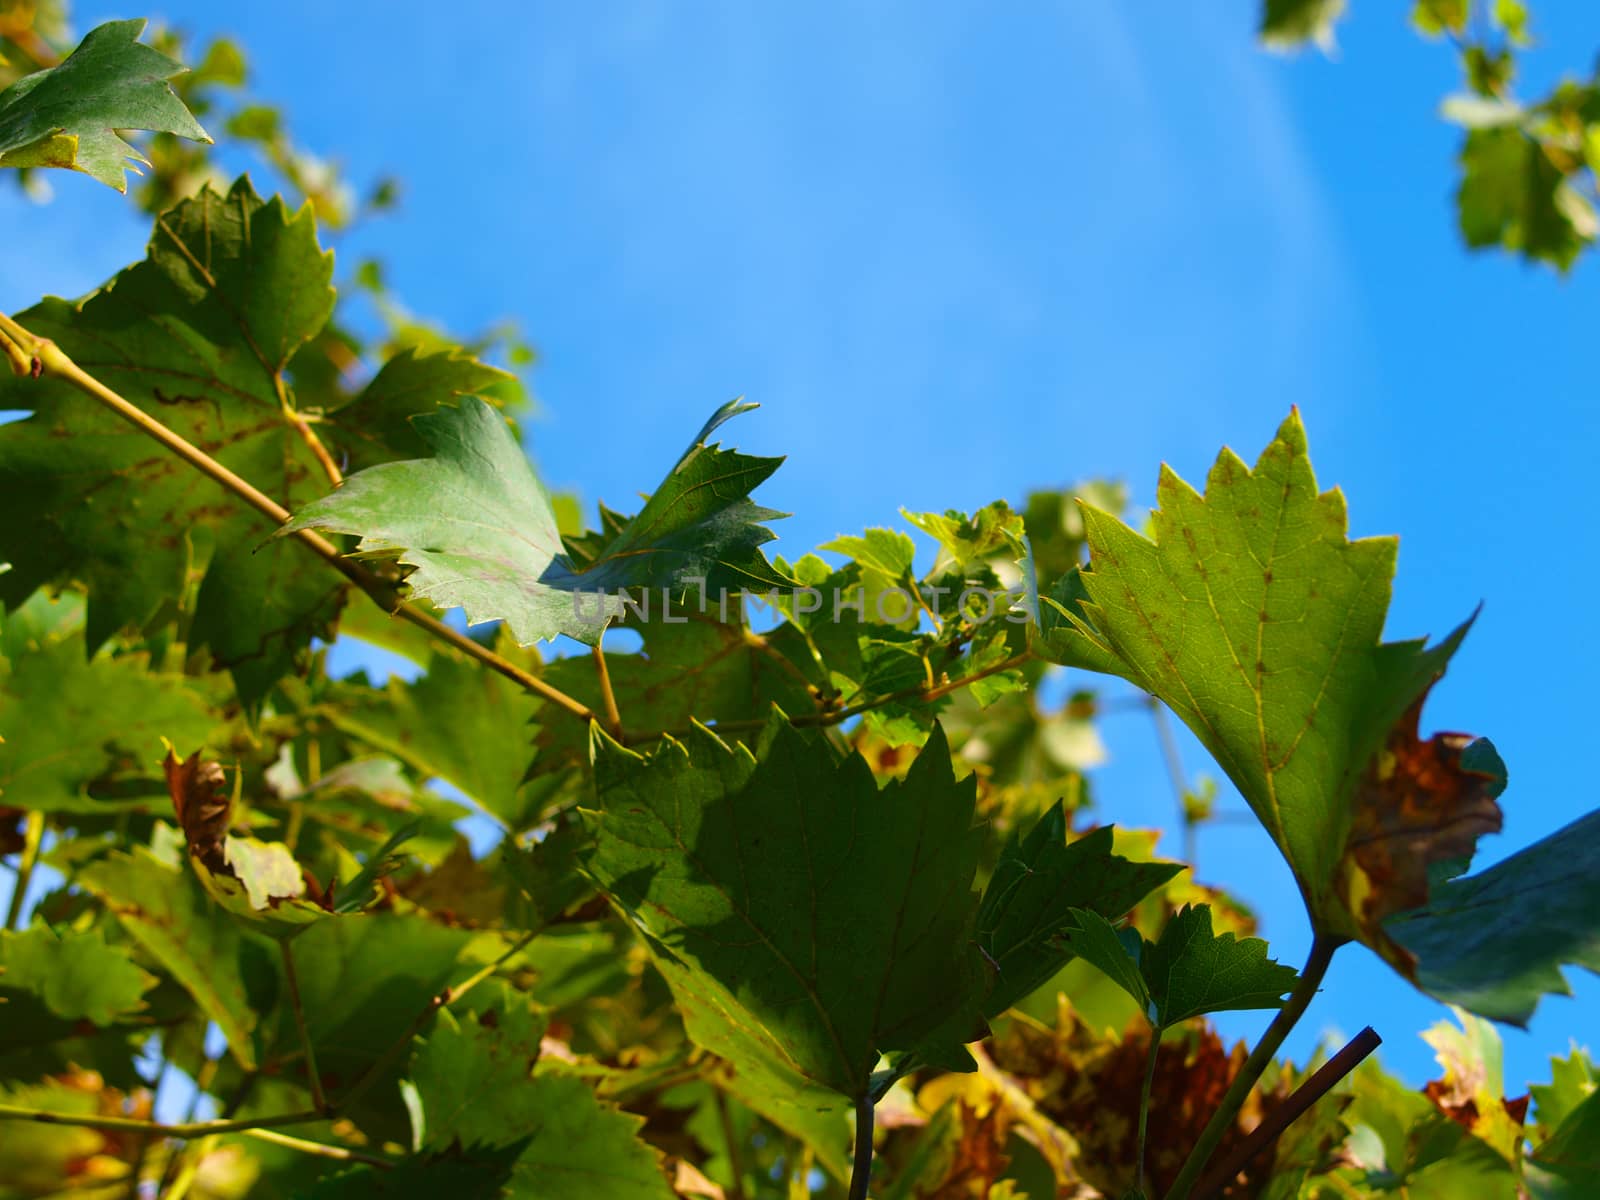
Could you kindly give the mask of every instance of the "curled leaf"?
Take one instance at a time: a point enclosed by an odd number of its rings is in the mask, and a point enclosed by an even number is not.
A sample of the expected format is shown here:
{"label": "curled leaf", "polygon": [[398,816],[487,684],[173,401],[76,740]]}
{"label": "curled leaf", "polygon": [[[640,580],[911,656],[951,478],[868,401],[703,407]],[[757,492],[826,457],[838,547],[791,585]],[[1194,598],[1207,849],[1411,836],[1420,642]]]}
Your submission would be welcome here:
{"label": "curled leaf", "polygon": [[1415,957],[1382,931],[1385,919],[1425,904],[1440,868],[1460,864],[1448,874],[1459,874],[1473,856],[1479,836],[1500,831],[1503,816],[1496,800],[1504,785],[1504,774],[1489,744],[1458,733],[1440,733],[1422,741],[1417,730],[1425,694],[1412,704],[1369,763],[1354,795],[1352,824],[1340,875],[1345,902],[1364,940],[1409,977],[1414,976]]}
{"label": "curled leaf", "polygon": [[162,766],[180,827],[184,833],[190,854],[201,861],[213,872],[226,870],[225,842],[230,822],[232,803],[227,793],[224,772],[220,762],[203,760],[199,750],[180,762],[169,744]]}

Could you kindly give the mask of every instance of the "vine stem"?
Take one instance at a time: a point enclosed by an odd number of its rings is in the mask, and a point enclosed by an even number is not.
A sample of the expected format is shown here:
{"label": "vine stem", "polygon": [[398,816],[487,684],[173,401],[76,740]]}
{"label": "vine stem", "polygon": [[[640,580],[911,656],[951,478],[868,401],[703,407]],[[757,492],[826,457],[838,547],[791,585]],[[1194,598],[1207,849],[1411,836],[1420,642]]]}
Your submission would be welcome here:
{"label": "vine stem", "polygon": [[1227,1130],[1234,1122],[1248,1095],[1287,1036],[1303,1015],[1320,986],[1335,952],[1344,941],[1319,932],[1314,937],[1311,949],[1298,981],[1288,1000],[1268,1027],[1228,1089],[1184,1163],[1165,1200],[1187,1200],[1198,1178]]}
{"label": "vine stem", "polygon": [[[27,374],[54,377],[92,397],[280,527],[288,522],[292,515],[286,508],[158,420],[88,374],[51,340],[34,336],[5,314],[0,312],[0,331],[6,352],[21,373],[23,364],[15,350],[27,360]],[[595,719],[588,707],[475,641],[401,599],[394,583],[345,555],[333,543],[313,530],[301,529],[289,535],[342,574],[392,616],[405,620],[583,721]]]}
{"label": "vine stem", "polygon": [[305,1063],[313,1105],[319,1111],[327,1111],[327,1102],[323,1091],[315,1056],[313,1042],[308,1031],[291,944],[286,940],[279,941],[291,1005],[305,1056]]}
{"label": "vine stem", "polygon": [[875,1111],[875,1102],[870,1090],[863,1093],[856,1101],[855,1124],[855,1139],[852,1174],[848,1194],[848,1200],[867,1200],[873,1154],[873,1135]]}
{"label": "vine stem", "polygon": [[393,1160],[368,1152],[284,1134],[275,1130],[257,1128],[241,1131],[244,1136],[284,1147],[315,1156],[347,1161],[359,1162],[387,1169],[396,1166]]}
{"label": "vine stem", "polygon": [[39,859],[45,825],[44,812],[37,810],[30,810],[25,818],[24,843],[3,929],[10,931],[18,928],[32,875]]}
{"label": "vine stem", "polygon": [[626,739],[622,720],[610,677],[608,663],[602,647],[603,635],[602,629],[601,638],[591,649],[601,693],[603,709],[609,733],[620,744],[625,744]]}
{"label": "vine stem", "polygon": [[1199,1200],[1218,1200],[1225,1186],[1257,1156],[1271,1145],[1289,1125],[1320,1099],[1376,1049],[1383,1039],[1368,1025],[1343,1048],[1301,1084],[1293,1093],[1268,1115],[1220,1165],[1210,1173],[1199,1186]]}
{"label": "vine stem", "polygon": [[172,1123],[164,1123],[105,1115],[94,1115],[36,1110],[8,1104],[0,1104],[0,1120],[21,1120],[50,1125],[78,1127],[189,1139],[227,1133],[243,1133],[250,1130],[310,1123],[326,1119],[324,1112],[306,1111],[232,1120]]}
{"label": "vine stem", "polygon": [[1138,1191],[1141,1195],[1146,1194],[1146,1155],[1148,1120],[1153,1079],[1157,1065],[1160,1043],[1164,1029],[1158,1025],[1152,1025],[1150,1047],[1141,1087],[1137,1132],[1136,1166]]}

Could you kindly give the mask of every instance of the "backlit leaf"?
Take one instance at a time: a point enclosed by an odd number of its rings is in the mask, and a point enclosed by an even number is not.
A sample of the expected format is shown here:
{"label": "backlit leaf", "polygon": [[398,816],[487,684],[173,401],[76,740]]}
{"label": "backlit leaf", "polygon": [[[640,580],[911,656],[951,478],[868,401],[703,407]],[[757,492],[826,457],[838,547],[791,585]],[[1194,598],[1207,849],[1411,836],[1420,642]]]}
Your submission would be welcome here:
{"label": "backlit leaf", "polygon": [[[70,1021],[82,1020],[104,1027],[144,1009],[143,996],[157,981],[133,962],[126,947],[108,945],[100,931],[65,930],[58,933],[40,924],[22,932],[0,931],[0,993],[27,991],[40,1000],[54,1016]],[[6,1009],[5,1022],[16,1021],[16,1009]]]}

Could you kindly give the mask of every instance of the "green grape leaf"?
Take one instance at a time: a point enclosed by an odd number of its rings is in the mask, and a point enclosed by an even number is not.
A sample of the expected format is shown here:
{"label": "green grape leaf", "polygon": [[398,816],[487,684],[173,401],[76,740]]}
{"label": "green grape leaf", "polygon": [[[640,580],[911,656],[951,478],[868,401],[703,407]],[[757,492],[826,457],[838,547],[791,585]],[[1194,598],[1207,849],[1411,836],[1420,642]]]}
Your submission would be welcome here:
{"label": "green grape leaf", "polygon": [[68,168],[78,170],[124,193],[128,160],[149,166],[147,158],[119,136],[118,130],[158,130],[208,144],[211,140],[166,81],[187,68],[137,40],[147,22],[138,19],[108,22],[93,29],[60,65],[25,76],[0,93],[0,166]]}
{"label": "green grape leaf", "polygon": [[1186,905],[1170,918],[1156,942],[1141,939],[1133,929],[1117,929],[1096,911],[1074,910],[1077,927],[1066,938],[1073,951],[1093,963],[1132,997],[1153,1024],[1163,1029],[1195,1016],[1224,1011],[1280,1007],[1297,980],[1297,971],[1266,958],[1267,944],[1259,938],[1239,938],[1232,932],[1214,934],[1209,905]]}
{"label": "green grape leaf", "polygon": [[983,974],[974,935],[975,898],[970,894],[980,834],[973,828],[974,780],[955,781],[944,736],[937,729],[905,777],[880,789],[859,754],[840,761],[828,743],[802,735],[776,711],[755,753],[698,729],[683,742],[666,739],[649,759],[597,733],[594,748],[597,808],[588,814],[597,840],[588,870],[638,929],[674,991],[692,1038],[744,1068],[805,1081],[849,1097],[863,1096],[881,1052],[914,1049],[964,1015],[974,1037]]}
{"label": "green grape leaf", "polygon": [[1542,994],[1571,994],[1560,967],[1573,963],[1600,972],[1600,933],[1593,916],[1600,907],[1600,814],[1597,810],[1475,875],[1448,880],[1434,887],[1425,906],[1390,918],[1383,928],[1415,960],[1415,983],[1429,994],[1483,1016],[1517,1025],[1527,1024]]}
{"label": "green grape leaf", "polygon": [[[143,995],[158,981],[134,963],[126,947],[108,945],[99,930],[66,930],[58,933],[40,924],[22,932],[0,931],[0,993],[23,991],[33,994],[54,1016],[70,1021],[84,1020],[96,1026],[107,1026],[144,1009]],[[14,1008],[5,1017],[8,1024],[17,1018]]]}
{"label": "green grape leaf", "polygon": [[1090,963],[1132,998],[1140,1011],[1152,1024],[1160,1024],[1160,1017],[1141,969],[1143,942],[1136,929],[1129,927],[1118,928],[1099,913],[1086,910],[1074,910],[1072,915],[1077,927],[1068,932],[1064,940],[1074,954]]}
{"label": "green grape leaf", "polygon": [[[93,648],[121,629],[144,627],[185,591],[190,570],[204,563],[189,639],[230,670],[247,705],[302,659],[311,636],[328,636],[342,593],[342,581],[299,548],[278,542],[262,547],[270,525],[244,503],[157,447],[148,437],[63,381],[8,379],[0,382],[0,404],[34,414],[0,429],[0,496],[12,517],[0,535],[0,553],[14,568],[0,578],[0,601],[10,604],[39,585],[76,577],[89,585],[88,640]],[[224,197],[208,189],[158,218],[147,257],[81,303],[47,299],[17,318],[34,334],[55,340],[83,369],[288,506],[320,494],[326,481],[289,408],[283,373],[292,353],[322,326],[332,309],[331,255],[319,249],[310,208],[291,215],[280,201],[263,202],[243,179]]]}
{"label": "green grape leaf", "polygon": [[1574,1043],[1567,1058],[1551,1057],[1551,1083],[1531,1085],[1529,1089],[1539,1126],[1548,1133],[1554,1132],[1577,1105],[1600,1089],[1600,1073],[1589,1056]]}
{"label": "green grape leaf", "polygon": [[481,1009],[458,1016],[446,1009],[439,1013],[431,1033],[415,1047],[409,1076],[420,1098],[422,1117],[420,1144],[424,1150],[446,1149],[458,1140],[462,1145],[506,1145],[528,1130],[520,1122],[518,1092],[533,1085],[532,1075],[546,1023],[525,997],[503,986],[496,1000]]}
{"label": "green grape leaf", "polygon": [[1552,161],[1541,141],[1515,123],[1468,129],[1460,155],[1462,173],[1457,195],[1459,225],[1465,243],[1472,248],[1500,247],[1520,253],[1525,259],[1546,261],[1565,271],[1596,235],[1596,217],[1589,204]]}
{"label": "green grape leaf", "polygon": [[1145,943],[1139,966],[1148,983],[1160,1026],[1166,1027],[1194,1016],[1222,1011],[1281,1007],[1284,995],[1293,988],[1299,975],[1295,969],[1267,958],[1267,942],[1256,937],[1238,938],[1232,931],[1214,935],[1209,905],[1191,905],[1177,911],[1154,943]]}
{"label": "green grape leaf", "polygon": [[[468,973],[459,962],[472,937],[471,932],[392,912],[376,911],[345,919],[320,921],[305,928],[291,941],[306,1021],[326,1091],[350,1086],[383,1058],[448,984]],[[347,1114],[372,1135],[405,1142],[406,1119],[397,1088],[404,1069],[404,1060],[386,1063],[375,1083]],[[287,1047],[300,1045],[294,1015],[286,1003],[275,1013],[271,1045]],[[303,1078],[303,1066],[296,1066],[296,1074]]]}
{"label": "green grape leaf", "polygon": [[474,1012],[458,1015],[442,1010],[430,1035],[417,1046],[410,1075],[417,1097],[422,1149],[443,1151],[453,1145],[483,1149],[517,1146],[512,1179],[537,1186],[538,1195],[670,1197],[656,1152],[635,1136],[641,1120],[609,1109],[579,1079],[548,1073],[533,1076],[545,1024],[524,995],[503,987],[499,996]]}
{"label": "green grape leaf", "polygon": [[253,1032],[260,1018],[250,1001],[239,960],[245,939],[238,927],[212,904],[198,882],[139,847],[131,855],[115,853],[79,866],[74,881],[101,899],[116,915],[123,928],[157,964],[187,990],[201,1010],[226,1035],[229,1052],[243,1069],[254,1070],[257,1064]]}
{"label": "green grape leaf", "polygon": [[1087,598],[1081,609],[1128,676],[1174,708],[1231,777],[1314,897],[1328,889],[1350,820],[1348,800],[1366,756],[1351,759],[1352,735],[1369,706],[1377,675],[1371,659],[1383,627],[1395,554],[1394,539],[1346,540],[1343,496],[1317,491],[1298,415],[1292,413],[1253,471],[1226,449],[1213,467],[1204,498],[1164,467],[1151,541],[1095,509],[1085,509],[1093,565],[1081,578]]}
{"label": "green grape leaf", "polygon": [[416,1090],[421,1118],[421,1146],[424,1151],[442,1151],[454,1145],[481,1149],[518,1146],[511,1181],[531,1185],[538,1195],[658,1198],[671,1197],[656,1152],[635,1136],[641,1120],[605,1107],[581,1080],[550,1073],[533,1076],[545,1023],[524,995],[503,987],[492,1002],[468,1014],[441,1011],[430,1035],[417,1046],[409,1076]]}
{"label": "green grape leaf", "polygon": [[1524,1177],[1532,1200],[1582,1200],[1593,1193],[1595,1180],[1600,1177],[1600,1093],[1592,1093],[1570,1112],[1551,1136],[1535,1148],[1525,1163]]}
{"label": "green grape leaf", "polygon": [[[203,680],[151,670],[146,654],[86,656],[83,634],[76,632],[22,649],[7,663],[0,664],[0,801],[12,807],[59,812],[92,813],[150,805],[159,800],[161,790],[156,769],[163,736],[198,742],[213,735],[220,721],[209,712],[210,696]],[[91,784],[116,784],[115,790],[92,794]]]}
{"label": "green grape leaf", "polygon": [[1293,49],[1310,40],[1326,51],[1333,47],[1333,28],[1345,12],[1346,0],[1262,0],[1262,12],[1258,35],[1264,44],[1274,49]]}
{"label": "green grape leaf", "polygon": [[552,501],[502,417],[483,401],[470,397],[414,419],[412,425],[435,452],[432,458],[386,464],[352,475],[331,495],[302,508],[280,533],[311,527],[358,535],[360,553],[395,555],[413,571],[408,578],[412,594],[445,608],[462,607],[470,624],[503,618],[519,644],[528,645],[563,634],[594,645],[608,619],[621,614],[620,588],[681,589],[696,579],[706,588],[785,584],[756,547],[773,537],[759,522],[781,515],[754,505],[746,497],[782,460],[749,458],[705,444],[703,440],[726,416],[719,413],[639,513],[596,549],[593,559],[576,565],[565,554]]}
{"label": "green grape leaf", "polygon": [[978,940],[997,972],[984,1001],[984,1014],[993,1018],[1046,982],[1074,955],[1059,935],[1072,927],[1074,909],[1090,909],[1114,920],[1123,917],[1146,895],[1182,871],[1181,863],[1135,863],[1112,852],[1114,829],[1107,825],[1069,842],[1064,804],[1057,802],[1024,837],[1018,830],[1009,837],[985,890],[977,918]]}
{"label": "green grape leaf", "polygon": [[1090,507],[1084,509],[1093,563],[1078,578],[1085,599],[1059,613],[1086,644],[1113,657],[1110,667],[1170,705],[1225,770],[1289,861],[1319,929],[1366,941],[1409,977],[1411,963],[1383,930],[1384,918],[1423,902],[1440,865],[1470,858],[1478,835],[1499,828],[1495,773],[1459,734],[1421,740],[1416,732],[1421,703],[1465,634],[1466,624],[1431,649],[1418,641],[1381,644],[1397,547],[1394,538],[1347,539],[1344,497],[1318,490],[1298,413],[1292,412],[1253,469],[1225,449],[1213,467],[1203,496],[1164,468],[1150,539]]}
{"label": "green grape leaf", "polygon": [[[717,722],[746,720],[775,704],[788,712],[803,712],[815,707],[815,689],[825,682],[796,626],[788,623],[757,637],[736,619],[723,622],[714,606],[703,616],[632,623],[643,639],[640,654],[607,653],[608,672],[617,706],[632,731],[687,730],[693,720],[715,727]],[[542,709],[534,739],[536,753],[530,775],[588,767],[588,730],[564,711]],[[541,675],[549,683],[599,713],[604,708],[595,663],[588,656],[570,656],[547,663]],[[724,735],[753,742],[760,731]]]}
{"label": "green grape leaf", "polygon": [[455,404],[468,395],[493,401],[495,389],[514,377],[454,347],[432,352],[409,346],[388,359],[366,387],[357,396],[335,410],[338,422],[334,443],[354,449],[364,442],[377,452],[352,456],[367,460],[392,457],[415,458],[427,455],[430,445],[410,421],[412,417],[426,414],[445,403]]}

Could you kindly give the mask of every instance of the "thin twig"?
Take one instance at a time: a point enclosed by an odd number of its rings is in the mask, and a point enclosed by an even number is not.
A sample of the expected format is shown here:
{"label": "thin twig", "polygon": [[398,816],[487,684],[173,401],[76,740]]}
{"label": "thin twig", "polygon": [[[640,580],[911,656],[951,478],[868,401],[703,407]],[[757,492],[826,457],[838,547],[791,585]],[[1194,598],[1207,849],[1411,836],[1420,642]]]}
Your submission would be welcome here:
{"label": "thin twig", "polygon": [[1151,1028],[1149,1053],[1141,1087],[1138,1115],[1136,1163],[1137,1177],[1137,1188],[1140,1194],[1146,1194],[1146,1155],[1148,1120],[1153,1079],[1157,1065],[1161,1039],[1164,1029],[1157,1024]]}
{"label": "thin twig", "polygon": [[364,1151],[284,1134],[273,1130],[261,1129],[242,1130],[244,1136],[316,1156],[363,1163],[387,1169],[396,1166],[394,1160]]}
{"label": "thin twig", "polygon": [[1250,1161],[1273,1144],[1289,1126],[1355,1068],[1382,1043],[1379,1036],[1369,1025],[1307,1079],[1286,1099],[1267,1116],[1197,1188],[1198,1200],[1218,1200],[1227,1184],[1249,1165]]}
{"label": "thin twig", "polygon": [[323,1091],[315,1057],[314,1046],[307,1025],[290,940],[279,941],[290,1001],[305,1056],[305,1066],[308,1077],[313,1106],[319,1111],[327,1111],[327,1102]]}
{"label": "thin twig", "polygon": [[268,1128],[309,1123],[325,1119],[325,1113],[306,1111],[233,1120],[175,1123],[171,1124],[105,1115],[57,1112],[32,1109],[0,1103],[0,1120],[21,1120],[50,1125],[78,1127],[189,1139],[261,1128]]}
{"label": "thin twig", "polygon": [[747,1200],[744,1184],[744,1175],[739,1140],[736,1136],[724,1091],[719,1088],[713,1088],[713,1098],[727,1150],[731,1185],[727,1193],[728,1200]]}
{"label": "thin twig", "polygon": [[1233,1125],[1246,1098],[1289,1033],[1305,1012],[1325,976],[1333,955],[1342,942],[1319,932],[1314,938],[1308,958],[1294,989],[1233,1080],[1183,1165],[1165,1200],[1188,1200],[1197,1179],[1228,1129]]}
{"label": "thin twig", "polygon": [[318,462],[332,486],[337,487],[344,481],[342,471],[307,420],[290,402],[288,391],[280,371],[274,378],[282,414],[300,436]]}

